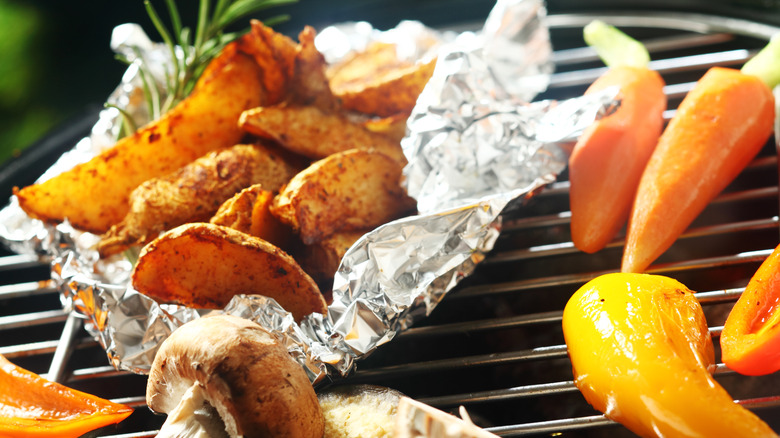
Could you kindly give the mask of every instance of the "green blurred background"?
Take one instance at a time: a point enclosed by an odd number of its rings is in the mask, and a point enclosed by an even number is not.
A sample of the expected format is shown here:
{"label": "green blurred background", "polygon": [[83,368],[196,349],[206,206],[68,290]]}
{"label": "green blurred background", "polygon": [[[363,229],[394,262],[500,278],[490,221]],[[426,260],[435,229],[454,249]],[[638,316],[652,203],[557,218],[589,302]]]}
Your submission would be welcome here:
{"label": "green blurred background", "polygon": [[[128,22],[141,23],[152,38],[159,40],[148,19],[141,0],[84,0],[73,2],[50,0],[0,0],[0,163],[6,162],[54,128],[94,111],[116,86],[124,70],[124,65],[115,60],[109,46],[111,31],[116,25]],[[331,23],[350,20],[368,20],[381,29],[393,26],[401,19],[417,19],[434,26],[465,22],[482,22],[495,2],[490,0],[299,0],[297,4],[272,9],[257,18],[279,13],[289,14],[291,19],[277,28],[284,33],[295,36],[305,23],[320,28]],[[550,0],[547,4],[551,13],[620,8],[687,10],[719,13],[778,23],[780,0],[700,1],[619,1]],[[185,23],[192,24],[198,0],[178,0],[179,8],[192,14],[184,17]],[[154,0],[157,10],[164,10],[163,0]]]}

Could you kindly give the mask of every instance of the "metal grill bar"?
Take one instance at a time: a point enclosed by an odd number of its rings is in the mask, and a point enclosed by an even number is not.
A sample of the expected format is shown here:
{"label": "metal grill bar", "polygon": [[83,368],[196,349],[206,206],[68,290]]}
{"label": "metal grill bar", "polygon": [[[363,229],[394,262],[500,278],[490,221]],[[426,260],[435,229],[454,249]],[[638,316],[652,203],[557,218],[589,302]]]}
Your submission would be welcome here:
{"label": "metal grill bar", "polygon": [[[662,74],[701,70],[714,66],[729,66],[740,65],[752,57],[756,52],[745,50],[732,50],[723,52],[704,54],[659,61],[651,61],[650,67]],[[607,71],[606,67],[597,68],[552,74],[549,88],[580,86],[587,86]]]}
{"label": "metal grill bar", "polygon": [[41,265],[40,261],[36,258],[28,255],[8,255],[0,258],[0,272],[7,271],[11,271],[23,269],[31,267],[36,267]]}
{"label": "metal grill bar", "polygon": [[461,357],[384,367],[363,371],[358,371],[349,379],[355,383],[369,382],[375,379],[390,379],[417,374],[428,374],[442,371],[472,367],[479,367],[509,364],[533,360],[556,359],[567,358],[566,345],[552,345],[554,346],[541,347],[529,350]]}
{"label": "metal grill bar", "polygon": [[[479,296],[511,293],[555,286],[582,284],[597,276],[612,272],[618,272],[616,267],[615,269],[581,274],[570,274],[548,277],[535,278],[517,281],[465,287],[452,294],[451,299],[473,298]],[[723,267],[736,264],[760,263],[773,251],[769,249],[752,252],[720,257],[716,257],[655,265],[650,267],[646,272],[651,273],[667,273],[682,270],[687,270]]]}
{"label": "metal grill bar", "polygon": [[56,291],[51,280],[43,280],[41,281],[20,283],[0,286],[0,299],[9,299],[19,297],[33,296],[51,293]]}
{"label": "metal grill bar", "polygon": [[[532,434],[559,433],[563,431],[580,430],[592,427],[617,426],[617,424],[603,415],[571,418],[518,425],[485,428],[489,431],[500,436],[510,436]],[[764,397],[760,398],[734,401],[746,408],[752,410],[775,407],[780,407],[780,397]]]}
{"label": "metal grill bar", "polygon": [[[499,401],[506,401],[521,398],[548,396],[569,393],[574,393],[579,392],[573,380],[557,382],[509,388],[498,390],[425,398],[419,400],[423,402],[438,407],[454,407],[464,404],[491,403]],[[715,372],[713,374],[717,376],[735,373],[722,364],[717,364]],[[772,397],[769,402],[775,402],[776,398]]]}
{"label": "metal grill bar", "polygon": [[[648,51],[655,53],[676,50],[695,48],[700,48],[711,45],[724,43],[734,40],[734,35],[727,33],[717,33],[719,34],[693,35],[684,35],[661,38],[645,41],[644,44]],[[581,48],[569,49],[556,51],[552,55],[552,60],[558,67],[572,64],[599,61],[599,57],[595,50],[589,47],[583,47]]]}

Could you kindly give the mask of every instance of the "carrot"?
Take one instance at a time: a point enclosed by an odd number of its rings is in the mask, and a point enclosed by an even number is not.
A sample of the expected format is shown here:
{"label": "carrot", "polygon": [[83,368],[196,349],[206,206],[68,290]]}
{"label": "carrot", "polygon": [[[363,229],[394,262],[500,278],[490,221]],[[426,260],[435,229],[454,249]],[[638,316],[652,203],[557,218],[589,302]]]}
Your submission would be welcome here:
{"label": "carrot", "polygon": [[[618,38],[630,38],[616,29],[601,22],[595,21],[585,27],[585,39],[591,46],[595,46],[610,69],[590,86],[585,94],[594,93],[613,86],[619,87],[620,106],[615,112],[597,121],[588,128],[578,140],[569,159],[570,189],[571,235],[574,245],[583,252],[593,253],[605,247],[626,223],[640,177],[663,129],[663,112],[666,108],[666,99],[663,89],[665,83],[658,73],[647,68],[649,57],[645,48],[638,42],[632,39],[624,41],[625,45],[617,50],[623,53],[618,55],[599,48],[611,44]],[[634,65],[624,65],[625,61]]]}
{"label": "carrot", "polygon": [[744,375],[763,375],[772,373],[780,369],[780,301],[780,245],[762,264],[753,276],[737,302],[729,314],[720,337],[723,362],[731,369]]}
{"label": "carrot", "polygon": [[642,272],[658,257],[666,251],[707,205],[716,196],[745,168],[761,149],[772,133],[774,116],[774,100],[771,89],[776,83],[761,71],[774,65],[763,55],[776,53],[780,40],[773,40],[757,57],[758,63],[747,63],[741,71],[714,66],[702,77],[684,99],[662,135],[641,178],[629,223],[621,270],[625,272]]}
{"label": "carrot", "polygon": [[132,413],[133,409],[49,381],[31,372],[14,365],[2,356],[0,357],[0,436],[7,437],[77,437],[101,427],[121,421]]}

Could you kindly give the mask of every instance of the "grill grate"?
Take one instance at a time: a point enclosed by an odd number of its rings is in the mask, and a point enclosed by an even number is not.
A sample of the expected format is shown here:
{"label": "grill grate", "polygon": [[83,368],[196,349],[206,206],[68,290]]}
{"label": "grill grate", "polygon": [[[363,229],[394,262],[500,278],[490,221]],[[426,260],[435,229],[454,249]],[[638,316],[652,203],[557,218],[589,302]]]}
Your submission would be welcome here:
{"label": "grill grate", "polygon": [[[475,422],[502,436],[546,435],[631,436],[629,432],[591,409],[574,386],[560,326],[563,305],[574,290],[594,276],[618,269],[623,241],[616,241],[595,255],[579,253],[569,239],[568,185],[565,174],[541,194],[505,217],[505,227],[494,251],[479,269],[450,295],[431,316],[358,364],[358,370],[347,381],[386,385],[447,411],[464,404]],[[108,365],[102,348],[82,330],[80,321],[62,312],[58,295],[49,279],[48,267],[30,258],[3,253],[0,259],[0,353],[22,366],[73,387],[132,406],[137,410],[124,423],[101,430],[104,437],[153,437],[165,418],[149,413],[144,401],[145,377],[117,371]],[[774,146],[768,144],[757,160],[717,199],[650,271],[674,277],[699,293],[713,336],[717,338],[728,311],[759,264],[778,243],[778,164]],[[645,41],[654,59],[653,65],[667,80],[665,91],[670,100],[667,118],[698,77],[712,65],[740,66],[778,30],[774,27],[734,19],[697,15],[669,15],[654,13],[645,15],[553,15],[548,18],[554,44],[557,72],[543,98],[561,99],[580,95],[604,70],[592,49],[581,48],[581,28],[593,18],[603,18]],[[715,372],[717,380],[742,404],[754,410],[779,431],[780,395],[777,376],[747,378],[732,372],[721,364]]]}

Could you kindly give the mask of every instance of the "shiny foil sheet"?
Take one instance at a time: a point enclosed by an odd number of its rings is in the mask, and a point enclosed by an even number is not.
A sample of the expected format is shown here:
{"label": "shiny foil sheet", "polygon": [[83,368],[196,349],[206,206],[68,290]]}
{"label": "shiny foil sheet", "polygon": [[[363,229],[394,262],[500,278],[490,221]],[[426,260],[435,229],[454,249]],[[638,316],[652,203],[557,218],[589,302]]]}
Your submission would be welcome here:
{"label": "shiny foil sheet", "polygon": [[[102,261],[93,248],[99,237],[72,229],[66,222],[53,227],[27,217],[14,198],[0,213],[0,239],[18,253],[32,253],[52,262],[52,276],[61,291],[63,306],[84,318],[87,330],[99,340],[115,368],[147,373],[159,345],[179,325],[212,312],[225,312],[254,320],[277,334],[315,383],[348,375],[355,361],[385,343],[431,311],[460,280],[469,275],[492,248],[501,229],[501,212],[515,201],[527,197],[554,180],[566,165],[571,141],[597,117],[614,107],[617,89],[563,102],[549,101],[526,103],[546,87],[552,68],[549,36],[544,23],[544,4],[537,0],[499,0],[481,31],[458,33],[435,31],[415,22],[404,22],[394,29],[379,32],[366,23],[349,23],[321,30],[315,43],[330,62],[339,59],[375,40],[396,42],[402,55],[417,60],[437,56],[437,65],[408,122],[407,135],[401,144],[410,163],[404,170],[404,186],[418,202],[420,214],[391,222],[363,236],[346,254],[332,284],[334,301],[326,315],[310,315],[299,324],[273,300],[259,295],[236,296],[224,310],[211,311],[159,304],[128,285],[133,263],[119,255]],[[119,128],[119,110],[104,110],[90,137],[81,141],[42,177],[41,181],[87,159],[112,144]],[[150,42],[137,25],[124,25],[115,29],[111,48],[130,57],[146,57],[162,65],[167,61],[165,48]],[[148,118],[138,94],[140,77],[133,63],[108,101],[142,119]]]}

